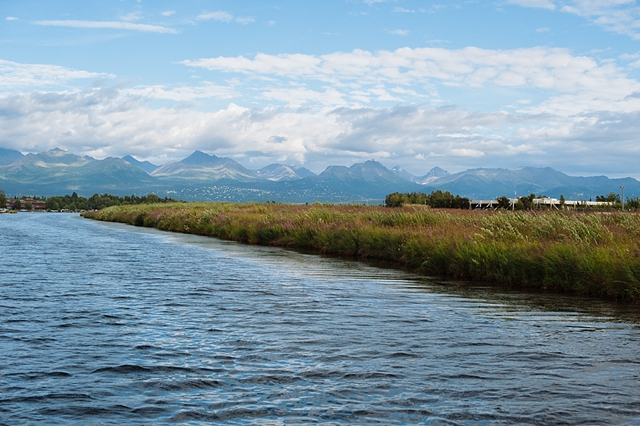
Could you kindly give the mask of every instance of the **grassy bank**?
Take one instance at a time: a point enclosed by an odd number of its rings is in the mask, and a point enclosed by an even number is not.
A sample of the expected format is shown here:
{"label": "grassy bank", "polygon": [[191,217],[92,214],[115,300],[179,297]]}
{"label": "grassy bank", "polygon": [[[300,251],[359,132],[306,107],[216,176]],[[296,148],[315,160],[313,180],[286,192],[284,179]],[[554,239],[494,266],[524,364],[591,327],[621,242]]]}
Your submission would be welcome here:
{"label": "grassy bank", "polygon": [[157,228],[162,230],[209,236],[251,244],[280,246],[314,251],[318,253],[392,262],[422,273],[471,280],[501,283],[525,287],[537,287],[554,291],[636,302],[640,301],[640,214],[575,214],[559,212],[530,213],[526,212],[446,211],[414,206],[395,208],[352,206],[210,203],[176,203],[159,205],[120,206],[83,214],[89,218]]}

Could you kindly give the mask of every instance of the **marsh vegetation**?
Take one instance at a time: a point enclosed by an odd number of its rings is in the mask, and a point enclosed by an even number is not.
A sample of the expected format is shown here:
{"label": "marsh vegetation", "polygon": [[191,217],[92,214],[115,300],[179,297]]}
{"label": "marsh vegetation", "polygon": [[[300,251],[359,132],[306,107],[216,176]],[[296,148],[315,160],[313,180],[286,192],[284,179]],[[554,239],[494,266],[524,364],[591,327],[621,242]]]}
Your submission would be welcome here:
{"label": "marsh vegetation", "polygon": [[625,301],[640,301],[640,216],[636,214],[612,213],[579,213],[556,211],[485,211],[441,210],[415,205],[396,208],[348,205],[294,205],[267,203],[170,203],[112,207],[83,214],[92,219],[118,222],[170,231],[195,234],[259,245],[270,245],[308,250],[318,253],[390,262],[424,274],[452,277],[458,279],[500,283],[520,287],[534,287],[556,292],[588,295]]}

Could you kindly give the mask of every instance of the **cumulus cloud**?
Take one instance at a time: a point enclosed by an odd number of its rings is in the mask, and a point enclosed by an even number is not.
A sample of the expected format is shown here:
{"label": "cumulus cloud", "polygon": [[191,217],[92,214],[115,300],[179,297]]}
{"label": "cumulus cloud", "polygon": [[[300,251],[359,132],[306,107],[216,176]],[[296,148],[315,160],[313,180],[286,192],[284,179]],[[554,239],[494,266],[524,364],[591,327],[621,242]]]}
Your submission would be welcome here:
{"label": "cumulus cloud", "polygon": [[174,87],[172,88],[160,85],[146,86],[123,90],[123,93],[143,97],[149,99],[169,100],[180,102],[191,101],[199,99],[215,98],[216,99],[232,99],[240,94],[231,87],[218,85],[208,82],[202,84],[194,87],[190,86]]}
{"label": "cumulus cloud", "polygon": [[391,34],[405,36],[409,34],[411,32],[408,30],[403,30],[398,29],[394,30],[390,30],[387,32]]}
{"label": "cumulus cloud", "polygon": [[236,22],[241,24],[246,25],[250,23],[255,22],[255,18],[248,16],[240,16],[235,19]]}
{"label": "cumulus cloud", "polygon": [[205,21],[209,20],[213,20],[226,23],[235,22],[244,25],[255,22],[255,18],[250,16],[241,16],[235,17],[232,14],[225,11],[216,11],[214,12],[204,12],[199,15],[196,19]]}
{"label": "cumulus cloud", "polygon": [[71,20],[44,20],[34,22],[35,25],[79,28],[96,29],[121,29],[145,32],[166,33],[177,34],[176,30],[162,26],[145,24],[137,24],[129,22],[111,21],[93,21]]}
{"label": "cumulus cloud", "polygon": [[231,22],[234,16],[227,12],[223,11],[217,11],[215,12],[204,12],[200,14],[197,18],[199,20],[214,20],[222,22]]}
{"label": "cumulus cloud", "polygon": [[139,11],[135,11],[129,13],[125,15],[121,15],[120,18],[121,20],[130,22],[137,21],[141,19],[141,12]]}
{"label": "cumulus cloud", "polygon": [[559,10],[581,16],[590,20],[609,31],[627,35],[637,40],[640,40],[640,8],[637,7],[635,0],[574,0],[564,6]]}
{"label": "cumulus cloud", "polygon": [[11,141],[11,147],[33,152],[58,147],[100,158],[130,154],[160,163],[185,157],[197,149],[235,158],[249,167],[258,168],[274,161],[304,164],[319,172],[329,164],[345,164],[372,158],[381,159],[389,167],[399,164],[417,172],[439,165],[453,171],[477,166],[480,158],[483,166],[503,167],[510,163],[551,166],[565,171],[567,157],[576,165],[588,165],[595,171],[615,161],[617,169],[630,174],[636,168],[634,156],[628,154],[639,150],[636,140],[640,127],[640,113],[633,111],[583,113],[572,116],[545,114],[472,111],[454,107],[396,106],[387,108],[350,106],[310,108],[284,107],[244,108],[232,103],[226,108],[210,112],[171,108],[151,108],[145,98],[167,98],[179,101],[192,97],[192,92],[153,87],[146,89],[93,88],[79,91],[0,94],[0,140]]}
{"label": "cumulus cloud", "polygon": [[524,7],[541,8],[553,10],[557,7],[551,0],[507,0],[507,3],[519,5]]}
{"label": "cumulus cloud", "polygon": [[261,93],[260,98],[268,100],[274,100],[285,103],[290,107],[299,107],[309,103],[318,104],[340,106],[349,104],[348,102],[340,92],[332,88],[327,89],[322,92],[299,86],[299,87],[276,88],[266,89]]}
{"label": "cumulus cloud", "polygon": [[[318,172],[330,164],[349,164],[371,158],[382,159],[386,166],[400,165],[417,173],[438,165],[453,171],[479,166],[500,167],[522,165],[550,166],[566,171],[566,157],[581,168],[605,173],[616,160],[616,170],[633,175],[636,169],[637,135],[640,131],[640,84],[611,62],[601,62],[586,56],[577,56],[564,49],[541,47],[509,50],[420,48],[370,52],[361,50],[316,55],[294,54],[207,58],[183,62],[186,66],[243,77],[216,84],[215,79],[183,86],[87,87],[75,89],[76,80],[105,79],[113,76],[49,65],[32,65],[0,60],[0,139],[23,151],[42,151],[56,146],[99,158],[130,154],[159,163],[184,158],[196,149],[236,159],[255,169],[274,161],[303,164]],[[439,90],[490,98],[495,93],[513,93],[513,108],[483,102],[482,112],[469,105],[452,106],[436,102]],[[226,100],[228,107],[215,110],[189,109],[189,102],[205,99]],[[236,104],[249,97],[255,106],[249,109]],[[631,54],[624,60],[638,59]]]}
{"label": "cumulus cloud", "polygon": [[[541,47],[506,50],[492,50],[470,47],[456,50],[437,48],[403,48],[392,51],[367,51],[337,52],[323,55],[287,54],[278,55],[258,54],[252,58],[243,56],[210,58],[182,61],[187,66],[228,73],[240,73],[257,79],[274,78],[289,86],[298,85],[300,81],[315,81],[328,86],[342,94],[332,99],[351,99],[356,103],[367,103],[373,100],[398,101],[398,96],[389,94],[401,88],[427,98],[438,99],[438,94],[434,87],[485,88],[493,86],[522,90],[542,90],[549,93],[549,101],[540,108],[558,113],[572,114],[584,110],[613,108],[620,109],[635,107],[619,101],[631,92],[640,90],[639,82],[628,77],[612,63],[601,64],[589,57],[572,55],[567,49]],[[384,96],[373,97],[374,90],[387,92]],[[310,99],[309,95],[301,94],[300,99]]]}
{"label": "cumulus cloud", "polygon": [[42,88],[54,85],[64,85],[73,80],[111,78],[114,76],[104,73],[95,73],[79,70],[74,70],[56,65],[36,64],[24,64],[4,60],[0,60],[0,90],[16,90],[22,88]]}
{"label": "cumulus cloud", "polygon": [[635,0],[507,0],[507,3],[519,5],[524,7],[541,8],[551,10],[558,10],[562,12],[574,14],[580,16],[609,31],[630,36],[634,39],[640,40],[640,9],[637,5]]}

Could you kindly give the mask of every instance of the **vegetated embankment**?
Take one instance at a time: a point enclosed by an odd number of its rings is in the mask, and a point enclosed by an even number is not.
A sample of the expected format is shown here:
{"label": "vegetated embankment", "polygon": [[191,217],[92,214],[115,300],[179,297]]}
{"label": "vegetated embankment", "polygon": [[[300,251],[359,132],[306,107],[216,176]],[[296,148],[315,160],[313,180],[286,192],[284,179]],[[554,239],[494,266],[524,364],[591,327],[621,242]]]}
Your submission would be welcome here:
{"label": "vegetated embankment", "polygon": [[640,215],[619,213],[609,214],[596,213],[536,212],[435,210],[419,206],[396,208],[338,205],[295,205],[264,203],[174,203],[113,207],[83,214],[88,218],[156,228],[168,231],[195,234],[259,245],[269,245],[309,250],[317,253],[391,262],[421,273],[452,277],[459,279],[509,284],[513,286],[542,288],[550,291],[594,296],[611,299],[636,302],[640,300]]}

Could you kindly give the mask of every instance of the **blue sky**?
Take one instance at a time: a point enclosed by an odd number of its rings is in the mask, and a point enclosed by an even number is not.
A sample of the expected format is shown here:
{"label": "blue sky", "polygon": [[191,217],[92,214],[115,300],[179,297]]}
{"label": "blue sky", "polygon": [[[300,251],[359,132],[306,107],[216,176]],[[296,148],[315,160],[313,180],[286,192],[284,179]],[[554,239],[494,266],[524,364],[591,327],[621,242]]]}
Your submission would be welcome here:
{"label": "blue sky", "polygon": [[58,0],[0,1],[0,146],[34,153],[57,147],[98,158],[129,155],[159,164],[183,158],[195,150],[233,158],[253,170],[275,162],[305,166],[319,173],[329,164],[347,165],[374,158],[389,167],[398,165],[419,176],[436,165],[454,172],[476,167],[550,166],[572,175],[640,176],[640,6],[632,0],[519,0],[434,2],[405,0],[247,1],[184,1],[112,0],[79,2]]}

